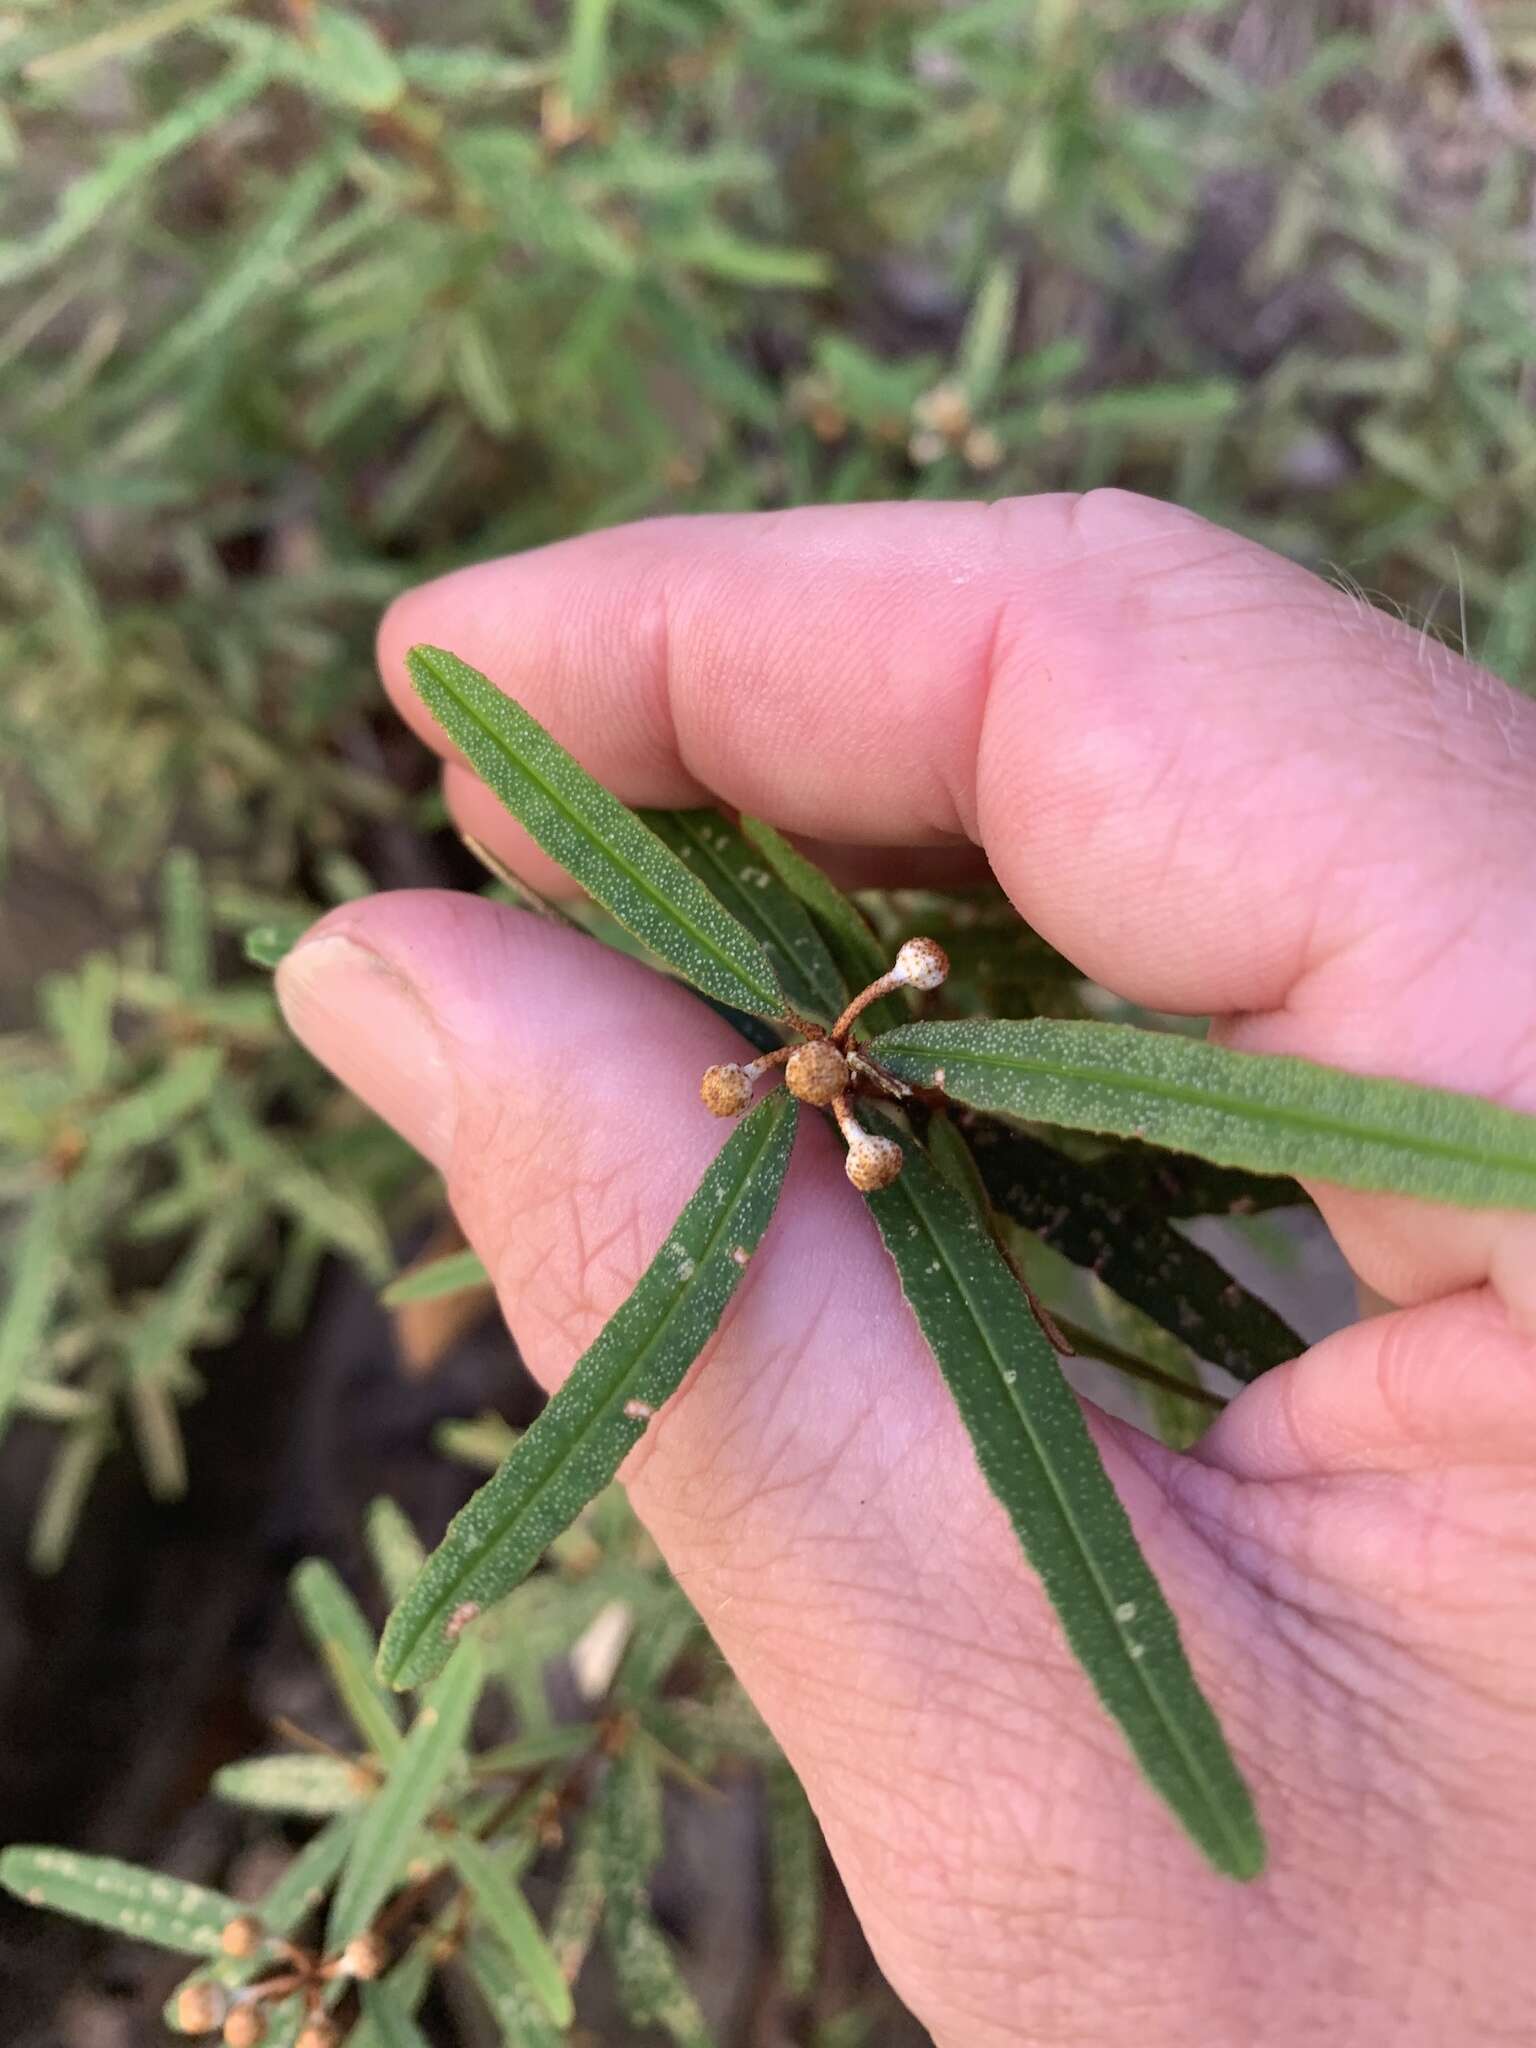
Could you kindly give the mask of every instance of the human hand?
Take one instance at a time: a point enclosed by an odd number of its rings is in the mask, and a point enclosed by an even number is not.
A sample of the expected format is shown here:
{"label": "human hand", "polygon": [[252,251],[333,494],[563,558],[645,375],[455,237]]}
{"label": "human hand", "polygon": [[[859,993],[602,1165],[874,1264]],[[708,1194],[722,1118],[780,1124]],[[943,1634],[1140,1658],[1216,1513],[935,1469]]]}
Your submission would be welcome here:
{"label": "human hand", "polygon": [[[1536,1219],[1317,1189],[1356,1273],[1403,1309],[1342,1332],[1243,1392],[1189,1457],[1106,1420],[1100,1445],[1265,1819],[1271,1867],[1246,1889],[1210,1875],[1150,1793],[1059,1637],[820,1119],[806,1119],[783,1207],[719,1337],[624,1469],[634,1503],[800,1773],[884,1969],[940,2043],[1376,2047],[1525,2038],[1531,1983],[1526,1921],[1536,1865],[1536,1535]],[[1089,975],[1153,1008],[1218,1015],[1223,1040],[1536,1106],[1536,706],[1369,607],[1184,512],[1114,492],[983,506],[892,506],[649,522],[463,572],[410,594],[385,619],[380,660],[401,712],[437,747],[443,737],[407,687],[403,654],[417,640],[447,645],[503,684],[602,780],[633,805],[724,802],[770,819],[851,882],[976,879],[987,861],[1025,918]],[[425,892],[376,897],[332,913],[284,964],[278,987],[298,1036],[437,1164],[535,1374],[556,1382],[627,1294],[721,1139],[696,1097],[700,1069],[740,1048],[694,998],[577,936],[472,897]],[[454,816],[541,889],[558,875],[461,762],[445,781]]]}

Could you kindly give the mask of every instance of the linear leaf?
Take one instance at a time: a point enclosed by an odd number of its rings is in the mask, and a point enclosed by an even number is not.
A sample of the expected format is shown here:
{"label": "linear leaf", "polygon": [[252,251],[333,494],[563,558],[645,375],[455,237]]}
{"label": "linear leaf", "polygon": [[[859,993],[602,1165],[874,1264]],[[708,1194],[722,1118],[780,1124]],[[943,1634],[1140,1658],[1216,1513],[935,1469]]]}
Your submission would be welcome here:
{"label": "linear leaf", "polygon": [[771,1893],[780,1972],[786,1992],[795,1999],[809,1998],[815,1984],[820,1947],[823,1894],[820,1832],[805,1793],[789,1764],[780,1762],[766,1773],[767,1828]]}
{"label": "linear leaf", "polygon": [[568,2037],[549,2018],[525,1980],[512,1963],[504,1946],[483,1929],[476,1928],[470,1932],[464,1948],[464,1961],[478,1989],[502,2031],[502,2038],[509,2048],[555,2048]]}
{"label": "linear leaf", "polygon": [[220,1768],[211,1780],[214,1794],[231,1803],[284,1813],[329,1816],[359,1804],[363,1794],[363,1782],[358,1771],[343,1759],[317,1754],[284,1754],[243,1760]]}
{"label": "linear leaf", "polygon": [[0,1430],[19,1394],[29,1366],[34,1364],[67,1272],[60,1229],[61,1197],[57,1185],[50,1185],[34,1198],[18,1237],[7,1275],[8,1292],[0,1317]]}
{"label": "linear leaf", "polygon": [[[361,1984],[359,1991],[363,2020],[378,2048],[429,2048],[428,2040],[416,2022],[411,2009],[394,1985],[384,1982]],[[354,2044],[359,2040],[360,2028],[350,2036]]]}
{"label": "linear leaf", "polygon": [[482,1924],[500,1940],[512,1962],[551,2019],[561,2027],[569,2026],[575,2015],[569,1987],[522,1890],[491,1849],[473,1837],[458,1832],[448,1843],[449,1859],[473,1896]]}
{"label": "linear leaf", "polygon": [[[348,2048],[425,2048],[425,2041],[414,2021],[435,1973],[438,1945],[443,1935],[438,1928],[430,1928],[377,1984],[359,1985],[362,2019],[347,2038]],[[380,1990],[386,1992],[388,2009],[380,2018],[377,2006],[369,1995]],[[397,2028],[402,2014],[414,2031],[402,2035]]]}
{"label": "linear leaf", "polygon": [[596,1818],[589,1814],[581,1823],[564,1870],[551,1917],[548,1941],[565,1981],[573,1985],[577,1981],[597,1933],[606,1896],[602,1850]]}
{"label": "linear leaf", "polygon": [[931,1086],[974,1108],[1048,1124],[1139,1138],[1230,1166],[1474,1206],[1536,1208],[1536,1118],[1466,1095],[1346,1072],[1300,1059],[1233,1051],[1192,1038],[1123,1025],[1039,1020],[911,1024],[879,1040],[879,1059],[903,1080]]}
{"label": "linear leaf", "polygon": [[706,2048],[713,2040],[698,2004],[652,1911],[649,1879],[662,1850],[661,1789],[654,1757],[641,1745],[632,1743],[612,1764],[602,1789],[598,1820],[606,1896],[605,1937],[625,2013],[639,2026],[660,2026],[680,2048]]}
{"label": "linear leaf", "polygon": [[911,1306],[957,1403],[987,1482],[1004,1507],[1079,1659],[1147,1775],[1215,1866],[1230,1875],[1250,1878],[1263,1866],[1263,1842],[1250,1796],[1185,1657],[1174,1618],[1145,1560],[1078,1407],[1009,1267],[964,1196],[944,1182],[922,1152],[908,1140],[905,1169],[893,1186],[868,1199]]}
{"label": "linear leaf", "polygon": [[[259,1903],[253,1910],[268,1935],[288,1936],[321,1901],[344,1862],[358,1818],[350,1813],[338,1816],[312,1838],[290,1862]],[[184,1989],[210,1982],[227,1988],[241,1984],[262,1970],[268,1959],[262,1950],[247,1958],[222,1957],[182,1978],[163,2008],[166,2025],[176,2029],[175,2006]]]}
{"label": "linear leaf", "polygon": [[376,1647],[373,1633],[355,1600],[331,1565],[323,1559],[307,1559],[294,1570],[289,1581],[290,1597],[307,1636],[324,1662],[335,1689],[368,1748],[388,1764],[402,1747],[398,1702],[379,1684],[373,1670]]}
{"label": "linear leaf", "polygon": [[610,1479],[644,1432],[651,1415],[675,1390],[713,1333],[774,1213],[795,1130],[794,1099],[777,1090],[746,1117],[720,1152],[635,1288],[498,1471],[457,1516],[418,1581],[389,1618],[379,1659],[380,1672],[395,1685],[410,1685],[439,1668],[450,1647],[456,1616],[502,1598],[528,1573],[548,1545]]}
{"label": "linear leaf", "polygon": [[438,721],[485,781],[541,847],[623,924],[700,991],[754,1014],[779,1017],[785,1003],[761,947],[676,856],[629,809],[594,780],[530,715],[477,671],[446,651],[425,646],[412,649],[407,659],[414,685]]}
{"label": "linear leaf", "polygon": [[644,820],[764,948],[780,985],[797,1010],[827,1025],[841,1012],[851,993],[837,964],[808,912],[738,829],[716,810],[705,809],[643,812]]}
{"label": "linear leaf", "polygon": [[49,1847],[17,1845],[0,1852],[0,1885],[26,1901],[164,1948],[191,1953],[218,1954],[222,1929],[246,1910],[227,1895],[122,1861]]}
{"label": "linear leaf", "polygon": [[1084,1163],[1029,1135],[994,1125],[967,1132],[971,1152],[992,1203],[1074,1264],[1089,1269],[1110,1289],[1202,1356],[1247,1381],[1299,1354],[1304,1343],[1277,1312],[1238,1283],[1212,1257],[1141,1200],[1139,1188],[1127,1187],[1116,1156]]}
{"label": "linear leaf", "polygon": [[212,982],[211,934],[201,863],[192,848],[174,847],[165,855],[160,875],[162,950],[164,967],[182,997],[192,998],[206,991]]}
{"label": "linear leaf", "polygon": [[252,927],[244,933],[242,944],[244,956],[251,964],[269,969],[275,969],[313,923],[313,919],[272,920]]}
{"label": "linear leaf", "polygon": [[373,1566],[391,1602],[399,1599],[425,1563],[427,1553],[413,1526],[396,1501],[386,1496],[378,1496],[369,1504],[365,1520],[365,1536]]}
{"label": "linear leaf", "polygon": [[222,1070],[224,1055],[218,1047],[194,1046],[171,1056],[160,1071],[139,1088],[107,1106],[86,1126],[90,1158],[98,1164],[126,1152],[143,1150],[163,1139],[187,1116],[207,1101]]}
{"label": "linear leaf", "polygon": [[327,1922],[327,1946],[334,1950],[365,1931],[415,1852],[415,1837],[448,1779],[462,1761],[464,1742],[482,1685],[483,1666],[474,1643],[461,1642],[439,1679],[428,1692],[385,1782],[363,1814]]}
{"label": "linear leaf", "polygon": [[403,1272],[383,1289],[379,1297],[382,1306],[390,1309],[487,1287],[490,1283],[486,1267],[477,1253],[467,1250],[444,1255]]}

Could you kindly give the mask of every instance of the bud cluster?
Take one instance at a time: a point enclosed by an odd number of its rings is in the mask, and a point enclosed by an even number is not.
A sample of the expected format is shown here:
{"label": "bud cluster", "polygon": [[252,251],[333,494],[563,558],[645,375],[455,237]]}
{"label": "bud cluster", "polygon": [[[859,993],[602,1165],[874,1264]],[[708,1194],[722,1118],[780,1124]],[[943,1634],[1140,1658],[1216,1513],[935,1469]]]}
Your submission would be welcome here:
{"label": "bud cluster", "polygon": [[[943,948],[931,938],[917,937],[902,945],[890,970],[859,993],[829,1031],[744,1063],[726,1062],[709,1067],[701,1079],[700,1094],[704,1105],[716,1116],[734,1117],[750,1106],[754,1083],[766,1073],[782,1067],[788,1092],[806,1104],[831,1110],[848,1144],[846,1168],[849,1180],[862,1192],[873,1192],[890,1185],[901,1172],[903,1153],[896,1141],[868,1133],[858,1121],[853,1105],[857,1082],[849,1055],[851,1030],[858,1017],[873,1003],[903,987],[927,992],[941,986],[949,973],[949,962]],[[871,1069],[867,1054],[858,1054],[856,1062],[866,1077]]]}

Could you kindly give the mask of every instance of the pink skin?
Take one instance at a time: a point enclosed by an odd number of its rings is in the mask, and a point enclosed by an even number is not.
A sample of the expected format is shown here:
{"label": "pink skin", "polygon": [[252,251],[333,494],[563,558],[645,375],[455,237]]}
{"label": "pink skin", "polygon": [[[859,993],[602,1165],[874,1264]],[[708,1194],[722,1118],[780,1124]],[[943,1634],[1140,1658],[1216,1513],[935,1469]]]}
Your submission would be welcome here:
{"label": "pink skin", "polygon": [[[1316,1191],[1360,1277],[1403,1308],[1340,1334],[1243,1394],[1190,1458],[1095,1417],[1104,1452],[1256,1791],[1272,1844],[1269,1873],[1248,1889],[1212,1877],[1150,1796],[1071,1662],[963,1436],[823,1120],[808,1117],[783,1206],[720,1336],[627,1468],[634,1502],[801,1773],[882,1964],[943,2048],[1222,2044],[1413,2048],[1528,2038],[1536,1847],[1536,1219]],[[407,720],[443,750],[403,674],[407,645],[440,642],[491,673],[629,801],[736,803],[809,840],[851,846],[860,874],[987,859],[1023,914],[1090,974],[1144,1003],[1222,1016],[1226,1040],[1474,1091],[1536,1111],[1536,705],[1300,570],[1181,511],[1118,493],[979,506],[893,506],[650,522],[460,573],[402,599],[380,634],[384,679]],[[414,892],[335,911],[281,971],[282,1001],[305,1043],[439,1165],[533,1370],[553,1386],[629,1289],[722,1138],[696,1097],[700,1070],[741,1050],[700,1005],[575,936],[466,897]],[[454,812],[540,885],[549,868],[461,764],[447,768]]]}

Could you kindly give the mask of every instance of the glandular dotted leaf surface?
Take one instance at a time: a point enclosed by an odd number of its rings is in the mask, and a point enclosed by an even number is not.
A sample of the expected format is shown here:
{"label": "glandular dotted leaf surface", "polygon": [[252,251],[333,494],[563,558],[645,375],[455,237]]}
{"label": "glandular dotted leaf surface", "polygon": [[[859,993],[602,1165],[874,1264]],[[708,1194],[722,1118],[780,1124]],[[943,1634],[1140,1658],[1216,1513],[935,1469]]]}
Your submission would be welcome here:
{"label": "glandular dotted leaf surface", "polygon": [[1536,1209],[1536,1118],[1467,1095],[1324,1067],[1302,1059],[1238,1052],[1192,1038],[1123,1025],[1037,1020],[921,1023],[903,1027],[878,1040],[880,1061],[904,1081],[940,1088],[949,1098],[972,1107],[1039,1123],[1141,1139],[1232,1167],[1475,1206]]}
{"label": "glandular dotted leaf surface", "polygon": [[1185,1656],[1177,1624],[1140,1547],[1057,1360],[1007,1263],[966,1197],[944,1181],[917,1145],[904,1139],[905,1167],[891,1187],[867,1198],[910,1304],[956,1402],[988,1484],[1004,1508],[1079,1660],[1147,1776],[1215,1867],[1233,1877],[1251,1878],[1264,1864],[1263,1840],[1249,1792]]}
{"label": "glandular dotted leaf surface", "polygon": [[785,1000],[759,942],[635,813],[592,778],[531,715],[477,671],[446,650],[423,646],[410,650],[408,665],[415,687],[441,726],[489,786],[541,847],[631,932],[700,992],[759,1016],[781,1017]]}

